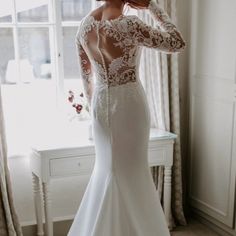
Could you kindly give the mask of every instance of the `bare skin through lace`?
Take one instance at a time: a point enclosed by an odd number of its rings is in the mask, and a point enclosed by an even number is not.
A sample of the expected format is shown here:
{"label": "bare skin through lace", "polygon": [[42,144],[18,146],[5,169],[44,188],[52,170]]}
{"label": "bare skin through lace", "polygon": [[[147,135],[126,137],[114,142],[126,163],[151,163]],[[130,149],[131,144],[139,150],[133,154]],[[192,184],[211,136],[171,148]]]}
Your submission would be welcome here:
{"label": "bare skin through lace", "polygon": [[154,48],[155,49],[165,53],[172,53],[181,52],[185,47],[185,43],[180,33],[162,8],[153,0],[151,0],[148,8],[153,18],[157,23],[158,27],[153,27],[144,23],[141,19],[136,16],[124,16],[122,15],[114,19],[108,20],[98,20],[92,15],[86,16],[82,21],[76,36],[76,43],[79,61],[80,63],[83,81],[85,90],[89,103],[91,102],[92,93],[94,84],[92,80],[92,72],[95,72],[96,76],[97,82],[105,84],[109,87],[125,84],[131,82],[135,82],[137,78],[137,69],[139,65],[140,56],[142,47]]}

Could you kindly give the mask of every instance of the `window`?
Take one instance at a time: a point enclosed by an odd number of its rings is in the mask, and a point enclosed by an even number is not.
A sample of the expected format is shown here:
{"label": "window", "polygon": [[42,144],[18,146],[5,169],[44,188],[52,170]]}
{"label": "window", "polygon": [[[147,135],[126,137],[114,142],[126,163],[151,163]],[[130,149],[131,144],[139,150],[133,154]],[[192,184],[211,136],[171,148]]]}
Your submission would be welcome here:
{"label": "window", "polygon": [[51,86],[57,89],[57,96],[60,96],[65,84],[72,79],[78,79],[79,74],[75,50],[74,39],[77,29],[80,20],[94,7],[95,1],[79,0],[39,0],[35,1],[25,0],[11,0],[9,6],[2,1],[1,5],[0,14],[0,33],[1,37],[0,48],[0,53],[5,56],[0,58],[0,76],[1,84],[8,85],[24,85],[22,84],[32,85],[37,84],[37,86]]}
{"label": "window", "polygon": [[63,111],[65,115],[69,115],[68,109],[73,109],[67,99],[69,89],[79,94],[83,89],[79,71],[75,43],[75,37],[80,20],[99,4],[94,0],[11,0],[7,2],[0,0],[0,55],[0,80],[7,135],[7,140],[10,146],[13,145],[15,152],[21,152],[20,147],[25,147],[21,142],[28,143],[27,138],[31,129],[30,124],[34,127],[44,127],[44,124],[49,122],[54,119],[59,119],[62,115],[56,115],[58,110]]}
{"label": "window", "polygon": [[0,81],[3,101],[8,147],[16,153],[22,153],[28,142],[27,138],[30,137],[30,132],[31,126],[44,128],[44,124],[56,118],[58,110],[65,111],[65,107],[70,105],[67,100],[68,89],[83,89],[79,74],[74,42],[75,36],[79,22],[95,5],[96,1],[78,0],[12,0],[7,2],[0,0],[0,55]]}

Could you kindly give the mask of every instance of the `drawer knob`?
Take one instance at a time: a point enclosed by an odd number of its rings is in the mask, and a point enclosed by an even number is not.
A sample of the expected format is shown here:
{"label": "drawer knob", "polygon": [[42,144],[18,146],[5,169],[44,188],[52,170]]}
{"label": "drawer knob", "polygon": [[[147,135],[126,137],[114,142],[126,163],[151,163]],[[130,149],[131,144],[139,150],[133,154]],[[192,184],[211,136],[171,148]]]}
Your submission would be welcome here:
{"label": "drawer knob", "polygon": [[76,165],[81,166],[81,163],[80,162]]}

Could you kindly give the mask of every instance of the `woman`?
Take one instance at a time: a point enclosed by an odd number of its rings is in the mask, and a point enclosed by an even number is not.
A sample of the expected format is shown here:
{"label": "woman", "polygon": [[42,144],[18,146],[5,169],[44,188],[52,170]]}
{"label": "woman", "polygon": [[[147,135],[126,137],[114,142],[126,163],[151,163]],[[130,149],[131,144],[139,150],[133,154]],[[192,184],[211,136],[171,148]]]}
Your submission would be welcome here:
{"label": "woman", "polygon": [[[139,64],[141,51],[143,47],[153,48],[166,53],[176,53],[183,50],[185,43],[180,33],[160,6],[153,0],[106,0],[103,5],[92,12],[83,19],[76,35],[76,42],[84,86],[87,98],[91,108],[92,122],[96,155],[94,168],[78,211],[68,234],[70,236],[165,236],[170,235],[151,174],[148,162],[148,146],[150,126],[150,114],[145,94],[139,78]],[[157,29],[147,25],[136,16],[123,16],[123,10],[126,4],[137,9],[148,9],[158,25]]]}

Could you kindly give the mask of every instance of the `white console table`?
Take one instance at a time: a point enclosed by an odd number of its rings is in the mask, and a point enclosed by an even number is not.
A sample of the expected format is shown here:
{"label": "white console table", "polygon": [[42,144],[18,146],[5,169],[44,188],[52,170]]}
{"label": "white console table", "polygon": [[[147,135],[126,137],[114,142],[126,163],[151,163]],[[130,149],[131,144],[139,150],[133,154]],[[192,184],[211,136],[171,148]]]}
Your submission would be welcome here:
{"label": "white console table", "polygon": [[[82,126],[79,130],[74,127],[65,127],[60,130],[57,129],[48,131],[48,135],[43,132],[40,139],[40,134],[38,140],[34,140],[34,144],[32,144],[31,163],[32,176],[33,180],[34,194],[35,209],[37,224],[37,235],[40,236],[46,235],[49,236],[53,236],[53,223],[51,206],[52,200],[50,194],[50,188],[51,180],[58,178],[64,178],[72,176],[77,176],[90,174],[94,164],[95,158],[94,142],[88,139],[88,132],[84,132],[84,136],[80,133]],[[174,141],[177,135],[167,132],[155,129],[151,129],[149,147],[149,160],[150,166],[165,166],[164,189],[164,210],[168,224],[170,223],[171,200],[171,176],[173,161],[173,147]],[[43,214],[45,214],[45,234],[43,228]],[[82,128],[88,129],[85,124]]]}

